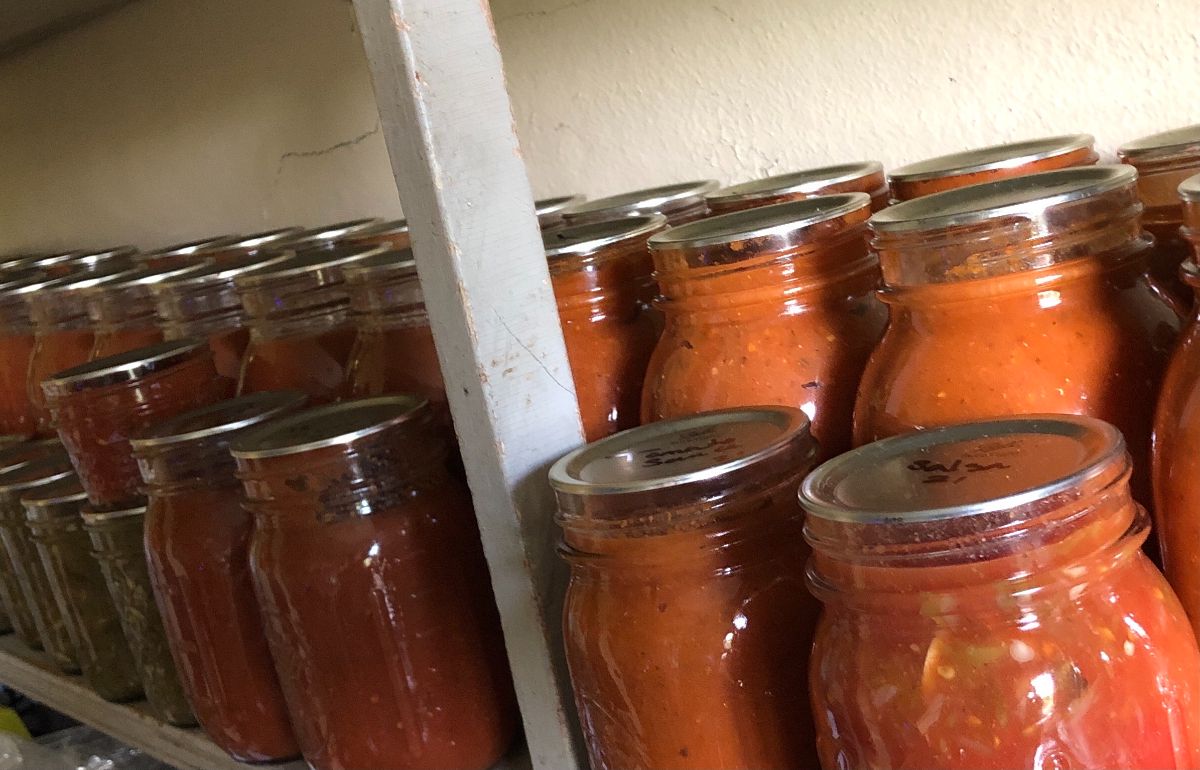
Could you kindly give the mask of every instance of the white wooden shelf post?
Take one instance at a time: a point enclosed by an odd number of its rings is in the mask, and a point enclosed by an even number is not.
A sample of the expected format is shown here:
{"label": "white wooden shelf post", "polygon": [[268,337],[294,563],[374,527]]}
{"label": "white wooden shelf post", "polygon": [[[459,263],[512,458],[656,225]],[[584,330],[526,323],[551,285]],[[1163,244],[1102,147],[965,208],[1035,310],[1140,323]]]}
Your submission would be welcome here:
{"label": "white wooden shelf post", "polygon": [[566,570],[554,549],[559,535],[552,520],[553,499],[544,474],[551,461],[583,442],[578,410],[526,173],[517,139],[487,0],[353,0],[371,67],[382,124],[402,204],[410,225],[416,259],[500,610],[533,767],[567,770],[584,766],[562,650],[561,605]]}

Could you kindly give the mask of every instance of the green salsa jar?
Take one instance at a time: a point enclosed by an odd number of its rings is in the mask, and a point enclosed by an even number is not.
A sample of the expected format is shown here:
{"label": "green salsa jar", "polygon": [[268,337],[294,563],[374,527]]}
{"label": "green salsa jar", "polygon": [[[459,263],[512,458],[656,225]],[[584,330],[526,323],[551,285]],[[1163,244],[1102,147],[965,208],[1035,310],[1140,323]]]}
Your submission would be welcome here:
{"label": "green salsa jar", "polygon": [[142,694],[142,688],[130,649],[98,563],[91,553],[89,537],[83,526],[80,510],[87,497],[76,476],[72,475],[57,482],[39,487],[21,495],[28,526],[62,616],[76,644],[77,658],[85,678],[98,695],[108,701],[121,702],[139,699]]}
{"label": "green salsa jar", "polygon": [[20,499],[35,489],[73,476],[74,472],[65,455],[50,457],[0,472],[0,539],[19,588],[19,592],[31,614],[41,645],[56,667],[65,673],[76,674],[80,672],[75,641],[70,635],[52,591],[49,581],[28,526]]}
{"label": "green salsa jar", "polygon": [[197,723],[182,687],[153,592],[143,544],[145,512],[144,506],[100,513],[85,505],[83,512],[83,520],[112,599],[115,603],[141,677],[147,701],[160,720],[179,726],[193,725]]}

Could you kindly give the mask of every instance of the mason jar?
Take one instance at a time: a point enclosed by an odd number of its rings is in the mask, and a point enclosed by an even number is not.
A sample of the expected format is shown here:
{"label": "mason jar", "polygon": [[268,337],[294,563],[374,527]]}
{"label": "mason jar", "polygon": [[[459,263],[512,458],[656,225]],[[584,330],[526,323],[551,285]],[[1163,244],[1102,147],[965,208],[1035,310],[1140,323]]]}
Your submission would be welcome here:
{"label": "mason jar", "polygon": [[729,186],[713,191],[705,197],[710,214],[719,215],[747,209],[827,195],[858,192],[871,196],[871,211],[878,211],[888,204],[888,188],[882,165],[877,160],[820,167],[765,177]]}
{"label": "mason jar", "polygon": [[705,197],[719,187],[717,180],[697,180],[643,189],[578,203],[563,210],[562,215],[566,223],[571,225],[595,223],[631,216],[663,215],[672,226],[696,220],[706,215],[708,210]]}

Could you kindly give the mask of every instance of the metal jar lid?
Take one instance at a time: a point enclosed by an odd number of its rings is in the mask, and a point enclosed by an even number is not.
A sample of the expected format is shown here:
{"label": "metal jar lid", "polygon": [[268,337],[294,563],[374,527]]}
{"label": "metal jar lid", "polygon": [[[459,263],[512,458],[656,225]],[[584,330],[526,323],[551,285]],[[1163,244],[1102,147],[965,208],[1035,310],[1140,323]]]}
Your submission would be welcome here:
{"label": "metal jar lid", "polygon": [[1184,180],[1178,187],[1178,193],[1181,199],[1188,202],[1200,202],[1200,174],[1197,174]]}
{"label": "metal jar lid", "polygon": [[566,195],[540,199],[535,201],[535,212],[541,229],[563,223],[563,212],[569,208],[581,204],[586,200],[584,195]]}
{"label": "metal jar lid", "polygon": [[1136,169],[1127,165],[1099,165],[1075,167],[1042,172],[962,187],[898,203],[873,215],[868,223],[875,232],[923,231],[976,224],[1000,218],[1039,219],[1052,207],[1134,185],[1137,177]]}
{"label": "metal jar lid", "polygon": [[428,400],[410,396],[389,396],[346,401],[315,408],[274,421],[239,438],[231,446],[231,452],[237,460],[259,460],[304,453],[329,447],[350,444],[369,436],[429,414]]}
{"label": "metal jar lid", "polygon": [[67,458],[66,450],[57,438],[50,438],[40,440],[26,441],[8,446],[0,451],[0,473],[18,468],[36,462],[52,458],[63,459]]}
{"label": "metal jar lid", "polygon": [[808,419],[800,409],[779,406],[719,410],[667,421],[657,422],[630,429],[572,451],[554,463],[549,472],[550,483],[560,496],[624,495],[683,488],[716,480],[736,484],[742,476],[772,475],[772,470],[803,471],[816,453]]}
{"label": "metal jar lid", "polygon": [[193,357],[197,350],[207,349],[209,343],[199,340],[179,340],[151,345],[93,361],[56,373],[42,383],[42,389],[49,397],[85,390],[132,382],[171,368]]}
{"label": "metal jar lid", "polygon": [[34,521],[78,516],[80,509],[87,500],[87,495],[81,484],[77,475],[72,473],[54,482],[30,489],[21,495],[20,502],[25,509],[27,518]]}
{"label": "metal jar lid", "polygon": [[1144,162],[1186,156],[1200,156],[1200,124],[1197,124],[1139,138],[1120,146],[1117,151],[1118,158],[1125,162],[1136,164]]}
{"label": "metal jar lid", "polygon": [[165,448],[241,431],[301,408],[307,402],[307,395],[299,391],[264,391],[215,403],[176,416],[158,424],[132,438],[130,442],[135,452]]}
{"label": "metal jar lid", "polygon": [[351,236],[352,239],[373,238],[383,235],[396,234],[407,234],[409,230],[407,219],[394,219],[396,220],[383,221],[355,233]]}
{"label": "metal jar lid", "polygon": [[73,250],[30,258],[26,266],[44,270],[65,265],[71,262],[84,253],[83,251]]}
{"label": "metal jar lid", "polygon": [[268,266],[235,276],[235,284],[239,287],[250,287],[304,275],[313,275],[321,283],[337,283],[343,279],[344,269],[348,266],[389,250],[387,245],[343,245],[321,250],[305,250]]}
{"label": "metal jar lid", "polygon": [[49,293],[61,293],[87,290],[96,287],[113,283],[136,275],[144,271],[145,267],[126,267],[114,269],[110,272],[82,273],[68,275],[46,284],[43,288]]}
{"label": "metal jar lid", "polygon": [[198,252],[198,256],[204,256],[206,252],[217,252],[235,250],[255,251],[265,247],[275,245],[291,239],[303,232],[303,228],[295,226],[288,226],[236,237],[228,243],[206,247]]}
{"label": "metal jar lid", "polygon": [[70,262],[70,266],[89,271],[93,271],[113,265],[121,265],[129,262],[130,258],[138,253],[138,249],[131,245],[125,245],[97,250],[79,252]]}
{"label": "metal jar lid", "polygon": [[95,288],[102,291],[135,287],[149,287],[192,275],[197,273],[207,268],[212,264],[210,260],[204,260],[193,264],[169,266],[154,268],[144,267],[123,273],[113,280],[105,282]]}
{"label": "metal jar lid", "polygon": [[158,284],[163,290],[175,287],[197,287],[206,285],[231,283],[241,275],[280,264],[285,260],[296,255],[292,250],[281,252],[262,252],[236,257],[216,263],[208,260],[186,272],[172,277]]}
{"label": "metal jar lid", "polygon": [[147,509],[145,505],[136,506],[117,510],[96,511],[90,504],[85,504],[80,511],[84,524],[89,526],[111,521],[145,516]]}
{"label": "metal jar lid", "polygon": [[551,262],[562,257],[591,255],[614,245],[630,241],[644,241],[667,226],[667,218],[660,214],[639,215],[592,223],[570,224],[562,228],[544,231],[542,235],[546,256]]}
{"label": "metal jar lid", "polygon": [[995,145],[936,157],[899,167],[888,173],[889,181],[903,183],[916,182],[1015,167],[1091,148],[1094,144],[1094,137],[1088,134],[1070,134]]}
{"label": "metal jar lid", "polygon": [[1094,418],[1064,415],[1032,415],[1007,419],[972,422],[910,433],[874,442],[827,461],[806,478],[800,489],[800,504],[813,518],[854,524],[921,523],[1007,512],[1065,492],[1112,469],[1115,461],[1125,457],[1124,439],[1115,427]]}
{"label": "metal jar lid", "polygon": [[0,472],[0,495],[10,495],[40,486],[50,484],[75,475],[75,471],[67,457],[64,455],[60,457],[48,457]]}
{"label": "metal jar lid", "polygon": [[347,238],[357,236],[381,224],[383,220],[375,217],[340,222],[304,230],[278,244],[301,248],[308,246],[319,246]]}
{"label": "metal jar lid", "polygon": [[365,284],[382,277],[394,275],[416,275],[416,263],[411,247],[401,249],[391,249],[377,253],[365,259],[349,264],[342,269],[346,282],[350,284]]}
{"label": "metal jar lid", "polygon": [[136,260],[140,262],[152,261],[171,258],[192,256],[204,250],[226,247],[240,239],[241,235],[233,234],[227,234],[219,236],[206,238],[188,242],[176,244],[136,255]]}
{"label": "metal jar lid", "polygon": [[876,160],[827,166],[765,177],[721,188],[705,196],[711,206],[745,201],[766,200],[787,195],[817,196],[832,185],[844,184],[882,174],[884,166]]}
{"label": "metal jar lid", "polygon": [[704,205],[705,196],[718,188],[720,184],[714,180],[693,181],[637,190],[579,203],[566,209],[562,213],[565,220],[571,224],[600,221],[619,217],[660,213],[670,218],[675,213]]}

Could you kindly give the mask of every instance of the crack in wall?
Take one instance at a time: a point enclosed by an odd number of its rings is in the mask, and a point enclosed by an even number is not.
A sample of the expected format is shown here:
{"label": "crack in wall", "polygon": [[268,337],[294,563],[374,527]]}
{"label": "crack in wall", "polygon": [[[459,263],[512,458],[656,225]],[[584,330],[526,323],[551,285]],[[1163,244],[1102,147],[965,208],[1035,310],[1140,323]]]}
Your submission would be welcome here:
{"label": "crack in wall", "polygon": [[377,122],[374,128],[356,136],[336,143],[327,147],[314,150],[285,152],[279,158],[274,182],[277,184],[287,162],[292,159],[316,157],[330,154],[343,149],[355,146],[380,133],[382,129],[381,124]]}
{"label": "crack in wall", "polygon": [[520,19],[541,18],[548,17],[570,9],[581,7],[590,4],[591,0],[576,0],[549,9],[537,10],[515,13],[494,17],[494,23],[499,24]]}

